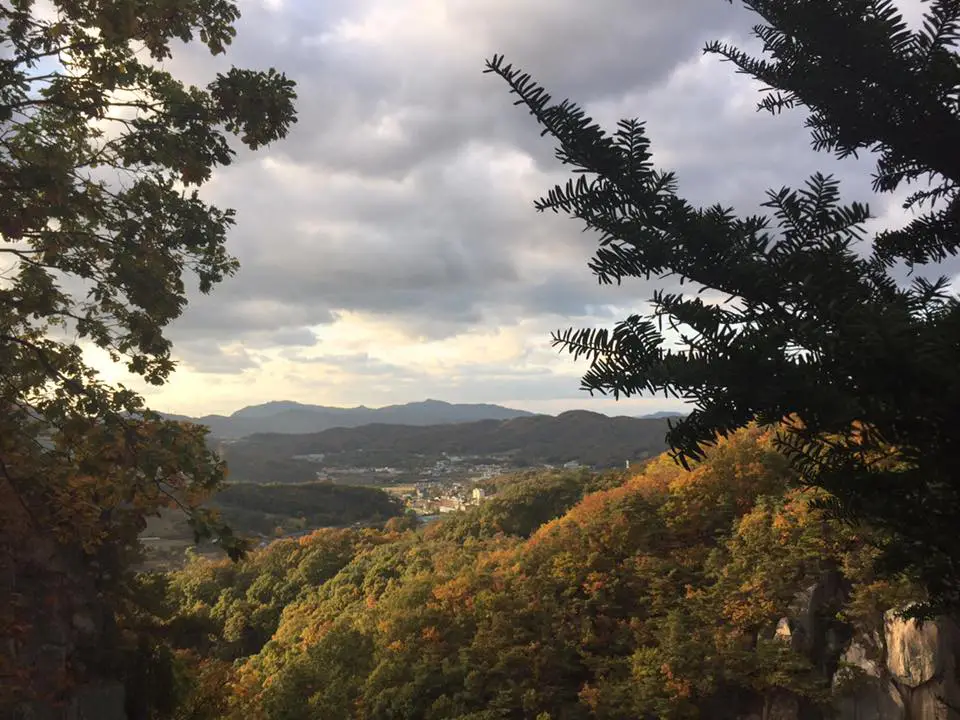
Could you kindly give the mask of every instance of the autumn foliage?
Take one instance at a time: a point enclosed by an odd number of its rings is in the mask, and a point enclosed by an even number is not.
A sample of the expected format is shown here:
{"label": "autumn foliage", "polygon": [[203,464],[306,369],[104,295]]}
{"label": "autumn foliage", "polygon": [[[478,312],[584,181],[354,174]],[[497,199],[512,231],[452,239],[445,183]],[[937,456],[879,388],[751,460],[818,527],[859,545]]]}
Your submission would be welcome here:
{"label": "autumn foliage", "polygon": [[[832,695],[828,669],[818,658],[776,638],[777,621],[796,612],[798,595],[833,574],[850,588],[834,612],[837,632],[850,633],[875,621],[877,609],[918,594],[901,581],[876,575],[879,538],[865,528],[836,523],[810,504],[816,493],[795,489],[786,459],[772,448],[773,432],[751,427],[724,440],[688,473],[667,459],[654,461],[637,475],[613,474],[614,483],[589,473],[530,474],[471,511],[420,529],[320,531],[299,541],[279,541],[236,565],[198,561],[161,581],[168,641],[183,652],[189,647],[197,678],[188,694],[194,703],[207,691],[223,718],[412,718],[480,720],[490,718],[715,718],[723,711],[754,711],[774,693],[789,693],[815,708],[826,708]],[[226,696],[221,687],[204,689],[210,662],[232,661]]]}

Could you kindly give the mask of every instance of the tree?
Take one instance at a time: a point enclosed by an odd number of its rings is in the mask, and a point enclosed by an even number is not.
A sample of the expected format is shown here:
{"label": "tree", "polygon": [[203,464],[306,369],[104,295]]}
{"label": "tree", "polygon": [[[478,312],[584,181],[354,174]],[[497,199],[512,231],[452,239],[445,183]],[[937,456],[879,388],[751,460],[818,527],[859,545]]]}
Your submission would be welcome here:
{"label": "tree", "polygon": [[[602,284],[635,277],[690,281],[697,293],[660,289],[653,296],[649,313],[631,315],[611,329],[571,329],[554,335],[556,345],[591,362],[582,384],[588,391],[627,397],[642,392],[664,392],[696,406],[687,418],[672,425],[668,439],[679,462],[702,457],[705,445],[756,418],[763,423],[792,421],[779,440],[805,483],[830,492],[829,507],[846,518],[869,520],[886,533],[889,567],[909,570],[930,592],[925,612],[960,607],[960,482],[957,470],[960,459],[960,306],[946,279],[897,281],[897,268],[932,269],[960,248],[959,148],[960,3],[931,0],[920,30],[911,31],[891,0],[743,0],[762,21],[753,30],[764,46],[761,59],[716,41],[705,48],[769,87],[758,108],[775,114],[792,108],[805,109],[815,149],[844,157],[868,150],[877,154],[873,189],[880,194],[928,179],[904,204],[918,213],[906,226],[867,237],[868,206],[842,202],[837,180],[817,173],[802,188],[771,190],[764,205],[769,215],[742,217],[724,206],[695,207],[678,194],[675,176],[653,165],[650,141],[641,122],[625,119],[610,136],[570,100],[556,104],[530,77],[495,55],[486,70],[499,75],[558,145],[557,158],[580,175],[536,202],[537,210],[568,213],[599,233],[599,248],[590,265]],[[704,301],[703,290],[727,299]],[[669,347],[671,332],[680,342]]]}
{"label": "tree", "polygon": [[[294,83],[275,70],[257,71],[233,68],[203,88],[186,85],[161,68],[175,41],[200,40],[213,55],[224,53],[235,34],[238,7],[231,0],[112,0],[104,2],[53,0],[42,9],[30,0],[0,0],[0,258],[5,263],[0,272],[0,488],[4,499],[3,564],[22,560],[16,549],[31,539],[53,540],[59,548],[77,548],[101,564],[102,578],[116,577],[123,567],[106,570],[104,557],[134,543],[146,516],[167,505],[189,509],[198,535],[213,531],[212,517],[190,510],[222,481],[224,469],[217,456],[206,448],[203,428],[162,421],[131,389],[105,384],[83,358],[80,342],[98,347],[151,384],[163,384],[175,367],[164,328],[184,311],[187,281],[196,281],[204,294],[238,267],[224,246],[235,213],[206,204],[196,191],[218,167],[229,165],[238,150],[233,135],[251,151],[284,137],[295,120]],[[242,544],[220,527],[224,548],[237,556]]]}

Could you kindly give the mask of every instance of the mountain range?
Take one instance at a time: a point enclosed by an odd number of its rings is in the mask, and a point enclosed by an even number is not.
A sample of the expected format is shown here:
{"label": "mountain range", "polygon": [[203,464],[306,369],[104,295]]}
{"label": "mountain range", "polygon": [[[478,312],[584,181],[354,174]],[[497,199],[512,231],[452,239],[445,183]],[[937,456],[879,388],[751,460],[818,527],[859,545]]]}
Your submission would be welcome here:
{"label": "mountain range", "polygon": [[667,419],[661,418],[613,417],[577,409],[556,416],[532,415],[508,419],[420,426],[375,423],[353,428],[332,428],[315,434],[258,434],[224,445],[222,449],[233,480],[251,482],[296,482],[314,478],[318,466],[302,458],[311,455],[325,455],[324,464],[332,466],[408,466],[445,455],[504,458],[517,467],[557,464],[575,460],[585,465],[600,467],[622,466],[625,460],[639,461],[666,450]]}
{"label": "mountain range", "polygon": [[[208,427],[214,437],[222,439],[237,439],[256,434],[312,434],[335,428],[352,428],[372,424],[423,426],[469,423],[486,420],[507,420],[526,417],[535,417],[534,413],[491,404],[456,404],[429,399],[424,401],[374,408],[363,406],[348,408],[314,405],[291,401],[274,401],[245,407],[227,416],[214,414],[198,417],[170,414],[164,414],[168,419],[194,422]],[[656,412],[643,418],[659,418],[679,416],[679,412]]]}
{"label": "mountain range", "polygon": [[332,428],[350,428],[375,423],[422,426],[471,422],[482,420],[501,420],[532,416],[530,412],[489,404],[455,404],[429,399],[424,401],[376,408],[361,406],[350,408],[321,406],[289,401],[276,401],[245,407],[228,416],[211,415],[195,418],[181,415],[165,414],[168,419],[192,422],[207,426],[215,438],[232,439],[261,433],[282,434],[306,434],[317,433]]}

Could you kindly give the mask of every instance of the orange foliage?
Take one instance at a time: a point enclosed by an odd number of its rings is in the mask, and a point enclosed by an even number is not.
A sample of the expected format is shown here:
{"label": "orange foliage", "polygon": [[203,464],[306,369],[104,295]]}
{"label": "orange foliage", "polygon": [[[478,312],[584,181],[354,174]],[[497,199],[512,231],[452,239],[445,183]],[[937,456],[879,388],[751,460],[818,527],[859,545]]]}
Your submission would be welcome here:
{"label": "orange foliage", "polygon": [[[688,473],[662,457],[620,486],[588,495],[561,517],[543,524],[530,537],[484,536],[482,527],[452,541],[440,522],[415,534],[367,531],[352,567],[286,609],[274,642],[247,663],[234,684],[254,699],[238,704],[254,718],[258,707],[301,706],[305,691],[325,710],[335,707],[340,717],[374,717],[401,710],[410,716],[438,718],[479,711],[491,705],[491,685],[511,686],[495,697],[497,704],[575,717],[691,716],[722,685],[756,689],[792,680],[808,670],[782,662],[781,654],[756,652],[758,633],[766,633],[826,565],[839,565],[852,546],[850,538],[809,508],[810,492],[789,490],[789,474],[771,446],[773,433],[752,428],[720,442]],[[358,676],[349,693],[322,689],[330,671],[342,669]],[[296,654],[295,636],[303,650],[320,642],[346,659],[305,660]],[[342,531],[323,531],[298,541],[301,548]],[[335,622],[349,640],[339,645],[326,634]],[[856,599],[862,613],[872,609],[867,597]],[[865,582],[869,597],[887,591]],[[397,546],[388,552],[372,551],[385,542]],[[463,709],[445,704],[454,695]],[[271,682],[287,673],[291,682]],[[443,686],[453,677],[459,685]]]}
{"label": "orange foliage", "polygon": [[300,645],[304,649],[320,642],[323,638],[332,628],[334,624],[332,620],[315,624],[310,624],[303,628],[300,635]]}
{"label": "orange foliage", "polygon": [[441,642],[441,635],[439,631],[436,627],[431,625],[421,630],[421,637],[428,642],[435,644]]}
{"label": "orange foliage", "polygon": [[685,699],[692,696],[692,684],[687,680],[675,675],[670,665],[666,663],[660,666],[660,670],[665,678],[665,686],[667,690],[674,698],[681,699]]}
{"label": "orange foliage", "polygon": [[600,693],[598,689],[586,682],[582,687],[578,694],[578,697],[580,701],[594,712],[596,712],[598,708],[600,696]]}
{"label": "orange foliage", "polygon": [[438,608],[447,608],[451,609],[461,606],[467,607],[472,604],[472,590],[470,582],[467,577],[460,576],[451,579],[436,587],[432,591],[432,596],[436,602]]}

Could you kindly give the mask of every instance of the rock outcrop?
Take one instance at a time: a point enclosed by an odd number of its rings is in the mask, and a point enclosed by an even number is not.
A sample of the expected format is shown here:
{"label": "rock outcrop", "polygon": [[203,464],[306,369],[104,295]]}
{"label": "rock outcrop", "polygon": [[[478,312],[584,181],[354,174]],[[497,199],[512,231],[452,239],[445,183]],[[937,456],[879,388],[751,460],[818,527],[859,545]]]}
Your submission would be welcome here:
{"label": "rock outcrop", "polygon": [[[904,619],[893,609],[886,613],[880,627],[866,635],[852,636],[848,627],[835,618],[848,590],[839,575],[832,572],[797,597],[793,614],[780,620],[773,635],[807,657],[826,679],[830,680],[836,697],[833,718],[837,720],[960,720],[960,627],[951,619],[941,618],[923,623]],[[761,720],[820,720],[831,716],[799,699],[779,694],[767,699]]]}
{"label": "rock outcrop", "polygon": [[960,674],[958,666],[960,655],[960,629],[955,622],[944,618],[919,624],[912,620],[904,620],[890,610],[884,618],[884,626],[867,638],[858,638],[848,646],[841,660],[841,668],[834,676],[835,685],[851,687],[851,693],[840,702],[839,709],[844,719],[907,720],[960,720]]}

